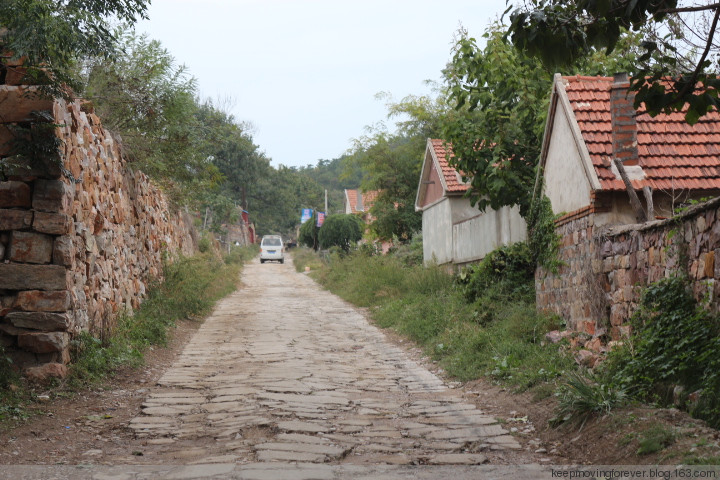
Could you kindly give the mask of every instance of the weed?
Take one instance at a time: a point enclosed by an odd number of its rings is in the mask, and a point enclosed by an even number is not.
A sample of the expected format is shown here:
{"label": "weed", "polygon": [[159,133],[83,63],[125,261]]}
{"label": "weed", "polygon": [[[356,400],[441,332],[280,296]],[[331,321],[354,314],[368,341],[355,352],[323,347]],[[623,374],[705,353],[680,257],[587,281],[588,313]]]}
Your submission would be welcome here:
{"label": "weed", "polygon": [[550,421],[551,425],[556,426],[565,423],[580,423],[581,428],[590,416],[608,414],[612,409],[625,403],[626,399],[625,392],[603,383],[598,383],[594,377],[586,377],[577,372],[567,374],[567,379],[558,390],[556,394],[559,400],[555,416]]}
{"label": "weed", "polygon": [[638,439],[638,443],[639,447],[637,451],[637,455],[646,455],[658,452],[671,445],[675,442],[676,434],[672,429],[669,429],[662,425],[656,424],[639,434]]}
{"label": "weed", "polygon": [[165,281],[151,284],[146,298],[137,311],[120,314],[111,336],[102,341],[86,332],[76,335],[71,344],[72,362],[68,381],[71,387],[77,388],[87,384],[97,383],[122,366],[137,366],[143,363],[143,350],[150,345],[165,345],[168,338],[168,329],[174,326],[177,321],[185,318],[192,319],[208,314],[216,301],[235,290],[243,262],[253,257],[257,250],[246,247],[233,249],[223,260],[209,253],[179,259],[164,266]]}

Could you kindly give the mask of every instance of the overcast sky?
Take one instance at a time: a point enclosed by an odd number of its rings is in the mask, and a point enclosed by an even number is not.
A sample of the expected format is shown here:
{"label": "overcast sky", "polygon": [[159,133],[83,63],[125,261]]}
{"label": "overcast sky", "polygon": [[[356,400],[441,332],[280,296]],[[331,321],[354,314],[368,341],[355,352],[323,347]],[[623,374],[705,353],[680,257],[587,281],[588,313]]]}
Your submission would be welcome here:
{"label": "overcast sky", "polygon": [[424,80],[440,80],[442,70],[449,59],[453,36],[461,24],[479,39],[488,24],[499,17],[505,8],[504,0],[153,0],[149,10],[150,20],[137,23],[136,30],[160,41],[180,64],[185,64],[197,80],[201,97],[216,100],[231,100],[229,111],[239,121],[252,122],[254,142],[272,159],[273,165],[303,166],[342,155],[351,145],[351,139],[363,135],[365,126],[386,120],[386,108],[374,97],[377,92],[389,92],[397,101],[409,94],[422,95],[430,92]]}

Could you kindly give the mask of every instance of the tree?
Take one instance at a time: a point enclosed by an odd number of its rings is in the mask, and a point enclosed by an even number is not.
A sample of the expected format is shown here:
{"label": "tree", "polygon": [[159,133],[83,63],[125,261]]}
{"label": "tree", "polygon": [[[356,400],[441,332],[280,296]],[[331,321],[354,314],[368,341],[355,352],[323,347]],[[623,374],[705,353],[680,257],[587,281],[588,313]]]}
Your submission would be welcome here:
{"label": "tree", "polygon": [[718,90],[720,83],[717,73],[720,56],[714,40],[720,18],[720,2],[700,1],[681,6],[679,0],[533,0],[512,11],[507,34],[518,49],[541,60],[550,69],[569,66],[593,53],[603,49],[609,54],[620,47],[622,39],[631,32],[638,32],[643,38],[641,45],[643,52],[636,65],[627,70],[632,73],[631,88],[636,92],[635,103],[637,109],[643,104],[650,115],[680,111],[687,107],[686,121],[692,125],[703,115],[719,107]]}
{"label": "tree", "polygon": [[157,41],[129,33],[118,36],[119,48],[124,53],[108,59],[94,59],[87,63],[86,97],[91,100],[106,127],[120,135],[123,141],[124,151],[132,166],[145,172],[161,185],[177,204],[192,204],[201,192],[214,187],[222,178],[206,147],[208,129],[218,129],[217,125],[212,125],[198,112],[199,108],[196,98],[196,80],[188,74],[183,66],[177,66],[172,55]]}
{"label": "tree", "polygon": [[[451,144],[454,154],[450,161],[471,183],[470,200],[481,209],[518,205],[522,216],[528,215],[540,152],[552,81],[552,77],[538,59],[524,55],[504,40],[505,27],[499,23],[489,26],[484,35],[486,45],[481,49],[477,41],[461,29],[454,48],[451,61],[444,73],[448,87],[448,101],[455,109],[454,115],[446,117],[442,130],[442,138]],[[634,60],[632,53],[638,37],[627,37],[629,55],[625,52],[609,56],[599,53],[575,66],[570,73],[585,74],[608,74],[608,69],[627,68]]]}
{"label": "tree", "polygon": [[78,59],[89,57],[109,58],[118,53],[116,46],[116,35],[111,31],[110,24],[111,19],[132,24],[139,18],[146,18],[148,0],[3,0],[0,4],[0,49],[13,55],[12,60],[18,61],[28,68],[28,75],[39,81],[49,82],[48,89],[51,94],[69,93],[65,85],[77,90],[82,87],[76,72]]}
{"label": "tree", "polygon": [[299,243],[313,249],[313,250],[317,251],[319,247],[318,236],[319,229],[317,226],[317,213],[315,212],[311,218],[301,225],[298,239]]}
{"label": "tree", "polygon": [[364,227],[364,223],[357,216],[350,214],[335,214],[327,217],[318,232],[317,236],[320,248],[326,249],[335,246],[340,247],[344,252],[348,253],[352,244],[358,241],[362,238]]}

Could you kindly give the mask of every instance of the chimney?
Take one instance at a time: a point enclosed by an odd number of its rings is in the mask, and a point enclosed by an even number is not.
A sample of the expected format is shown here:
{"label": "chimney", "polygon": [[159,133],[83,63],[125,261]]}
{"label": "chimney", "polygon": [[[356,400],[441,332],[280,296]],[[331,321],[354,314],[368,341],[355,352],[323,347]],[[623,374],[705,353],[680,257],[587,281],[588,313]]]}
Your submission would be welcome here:
{"label": "chimney", "polygon": [[633,105],[634,101],[634,94],[629,91],[630,82],[626,73],[614,74],[613,83],[611,87],[610,94],[611,123],[612,127],[612,148],[613,157],[618,159],[626,166],[638,165],[637,133],[636,112]]}
{"label": "chimney", "polygon": [[363,203],[362,192],[359,188],[357,191],[357,198],[356,211],[362,212],[364,209]]}

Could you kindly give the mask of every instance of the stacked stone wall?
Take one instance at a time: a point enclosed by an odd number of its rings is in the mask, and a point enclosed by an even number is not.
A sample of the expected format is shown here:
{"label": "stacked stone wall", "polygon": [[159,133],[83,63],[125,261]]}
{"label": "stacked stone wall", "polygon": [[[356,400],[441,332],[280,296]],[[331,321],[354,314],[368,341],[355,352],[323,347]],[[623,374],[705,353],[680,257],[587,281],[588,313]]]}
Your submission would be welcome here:
{"label": "stacked stone wall", "polygon": [[566,320],[570,329],[594,335],[608,332],[611,338],[618,339],[629,333],[629,319],[637,308],[644,287],[663,278],[682,273],[688,275],[695,297],[716,311],[720,310],[720,267],[716,259],[720,254],[720,198],[695,206],[676,218],[642,224],[592,229],[594,213],[557,227],[562,239],[560,258],[566,265],[554,273],[541,269],[536,272],[537,307],[541,310],[557,314]]}
{"label": "stacked stone wall", "polygon": [[[4,168],[0,181],[0,345],[12,352],[18,364],[25,367],[52,362],[64,364],[69,361],[69,341],[81,330],[100,336],[112,330],[121,311],[136,309],[145,295],[149,282],[161,275],[163,258],[196,251],[196,238],[190,216],[172,212],[164,195],[143,173],[130,169],[122,156],[120,142],[103,128],[99,118],[79,102],[51,101],[25,95],[31,87],[1,85],[0,90],[0,165]],[[54,119],[54,134],[60,141],[60,161],[31,162],[16,152],[17,126],[29,126],[38,119],[37,110],[48,112]]]}

